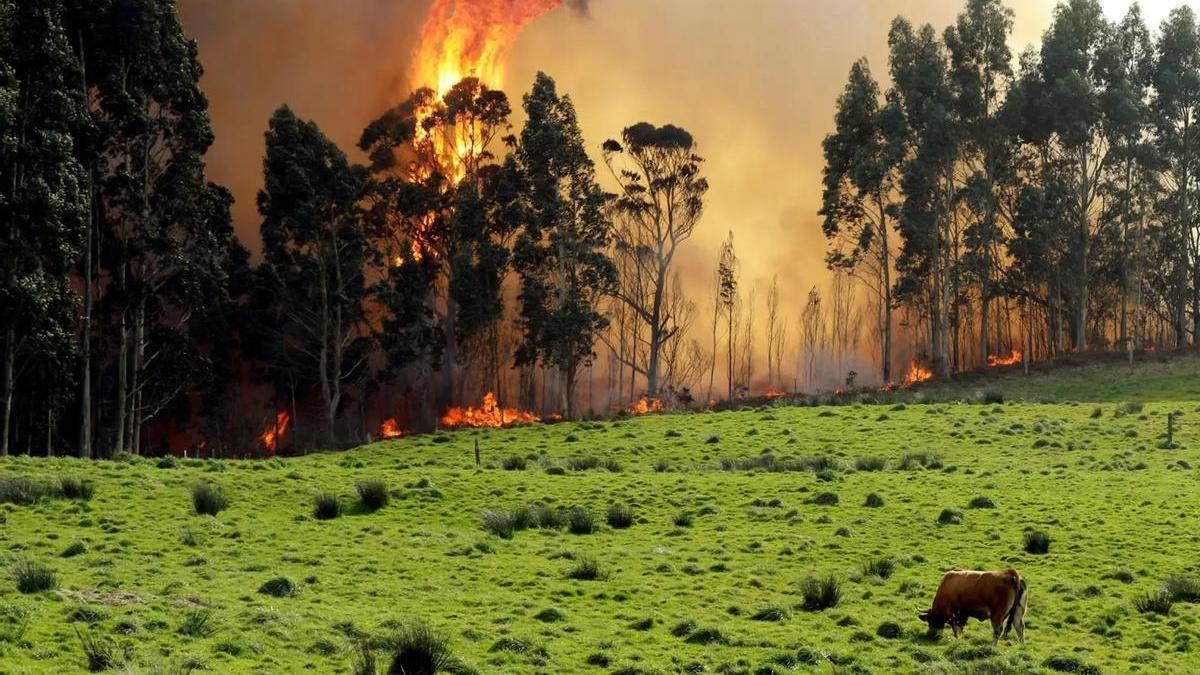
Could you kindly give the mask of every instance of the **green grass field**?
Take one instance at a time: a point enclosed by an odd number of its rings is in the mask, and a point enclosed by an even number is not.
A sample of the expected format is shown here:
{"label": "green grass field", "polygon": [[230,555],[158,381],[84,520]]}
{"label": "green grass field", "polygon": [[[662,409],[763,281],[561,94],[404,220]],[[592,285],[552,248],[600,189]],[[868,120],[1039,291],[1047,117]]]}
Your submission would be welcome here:
{"label": "green grass field", "polygon": [[[82,641],[97,641],[93,651],[132,672],[351,672],[362,643],[372,643],[384,673],[397,630],[422,621],[447,638],[461,669],[481,673],[1087,672],[1191,673],[1200,671],[1200,585],[1177,582],[1200,577],[1200,380],[1195,359],[1135,366],[1099,366],[1026,380],[1014,372],[988,384],[990,403],[919,403],[801,408],[778,405],[734,412],[660,416],[415,437],[340,453],[271,461],[98,462],[13,458],[0,463],[0,486],[25,476],[47,484],[68,477],[92,479],[91,500],[53,496],[28,504],[0,504],[0,673],[82,672],[89,667]],[[990,626],[971,622],[964,640],[929,638],[918,619],[945,569],[1017,567],[1031,584],[1026,645],[990,643]],[[573,535],[567,527],[518,529],[507,539],[484,529],[484,511],[538,505],[580,507],[595,517],[594,533]],[[191,488],[203,480],[222,487],[229,505],[215,517],[194,515]],[[29,562],[48,566],[58,578],[51,590],[20,593],[13,569]],[[369,478],[386,481],[391,502],[373,513],[358,506],[355,483]],[[838,581],[840,600],[818,611],[804,581],[830,577]],[[314,492],[337,494],[343,513],[329,521],[314,518]],[[1029,530],[1050,535],[1048,554],[1026,553],[1023,540]],[[630,507],[631,527],[615,529],[605,521],[612,503]],[[1175,448],[1163,449],[1168,413],[1178,412]],[[589,559],[599,566],[597,580],[570,578]],[[1054,403],[1016,403],[1015,396],[1058,401]],[[483,468],[474,465],[474,441],[479,440]],[[488,518],[502,531],[506,519],[491,511]],[[572,529],[589,529],[579,510]]]}

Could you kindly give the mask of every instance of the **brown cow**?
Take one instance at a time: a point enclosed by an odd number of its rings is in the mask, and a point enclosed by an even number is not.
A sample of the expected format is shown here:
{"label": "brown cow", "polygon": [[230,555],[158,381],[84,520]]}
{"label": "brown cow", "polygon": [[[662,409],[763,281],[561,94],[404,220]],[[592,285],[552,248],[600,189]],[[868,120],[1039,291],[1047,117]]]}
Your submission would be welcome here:
{"label": "brown cow", "polygon": [[947,625],[951,627],[956,638],[960,636],[969,618],[980,620],[990,619],[993,627],[993,645],[1015,628],[1020,642],[1024,644],[1024,617],[1028,601],[1027,585],[1015,569],[994,571],[976,571],[956,570],[945,573],[937,590],[931,609],[919,613],[920,619],[928,624],[931,631],[939,631]]}

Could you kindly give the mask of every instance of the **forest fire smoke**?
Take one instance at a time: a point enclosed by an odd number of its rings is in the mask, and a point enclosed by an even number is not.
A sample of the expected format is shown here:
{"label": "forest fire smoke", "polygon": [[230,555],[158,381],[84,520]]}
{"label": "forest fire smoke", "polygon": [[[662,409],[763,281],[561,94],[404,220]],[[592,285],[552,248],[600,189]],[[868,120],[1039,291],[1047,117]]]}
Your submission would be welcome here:
{"label": "forest fire smoke", "polygon": [[381,424],[378,435],[380,439],[395,439],[407,434],[400,426],[396,418],[389,418]]}
{"label": "forest fire smoke", "polygon": [[932,379],[934,375],[932,371],[916,361],[912,361],[905,375],[902,387],[909,387],[915,384]]}
{"label": "forest fire smoke", "polygon": [[643,415],[662,412],[662,402],[660,398],[646,396],[642,396],[637,403],[626,410],[630,415]]}
{"label": "forest fire smoke", "polygon": [[441,418],[441,424],[446,427],[451,428],[467,427],[472,428],[496,428],[533,423],[541,421],[539,417],[531,412],[518,410],[513,408],[502,408],[498,403],[494,393],[488,391],[479,407],[452,407]]}
{"label": "forest fire smoke", "polygon": [[285,411],[278,412],[272,425],[266,429],[260,437],[260,441],[263,446],[268,452],[273,454],[278,451],[279,444],[285,436],[290,422],[290,415]]}
{"label": "forest fire smoke", "polygon": [[987,361],[989,367],[1007,366],[1014,365],[1021,363],[1023,359],[1022,352],[1014,349],[1009,356],[1004,357],[993,355],[989,355]]}

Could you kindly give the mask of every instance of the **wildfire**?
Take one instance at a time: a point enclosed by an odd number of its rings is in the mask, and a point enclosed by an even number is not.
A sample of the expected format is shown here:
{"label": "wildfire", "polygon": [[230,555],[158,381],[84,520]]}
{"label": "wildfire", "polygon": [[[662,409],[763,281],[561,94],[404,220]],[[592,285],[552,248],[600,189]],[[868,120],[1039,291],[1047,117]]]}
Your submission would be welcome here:
{"label": "wildfire", "polygon": [[767,399],[776,399],[788,396],[788,392],[781,391],[772,389],[768,389],[765,395]]}
{"label": "wildfire", "polygon": [[415,83],[433,88],[440,98],[465,77],[473,76],[491,88],[503,87],[507,56],[521,31],[535,19],[562,4],[562,0],[435,0],[422,30],[421,41],[413,75]]}
{"label": "wildfire", "polygon": [[398,422],[395,418],[390,418],[383,422],[379,430],[379,439],[391,439],[398,438],[405,435],[405,431],[400,426]]}
{"label": "wildfire", "polygon": [[488,392],[484,397],[480,406],[463,408],[457,407],[450,408],[441,419],[441,425],[450,428],[466,427],[477,428],[497,428],[539,422],[540,418],[531,412],[518,410],[513,408],[501,408],[492,392]]}
{"label": "wildfire", "polygon": [[1022,362],[1023,356],[1021,352],[1014,349],[1008,357],[1002,357],[993,355],[989,355],[987,361],[989,367],[1004,366],[1014,365]]}
{"label": "wildfire", "polygon": [[909,387],[915,384],[929,380],[933,378],[933,372],[924,366],[915,361],[912,361],[908,370],[905,375],[902,387]]}
{"label": "wildfire", "polygon": [[290,421],[290,415],[285,411],[280,411],[277,414],[273,424],[265,430],[260,437],[260,441],[265,448],[272,454],[278,450],[278,444],[285,437]]}
{"label": "wildfire", "polygon": [[662,400],[656,397],[642,396],[637,403],[626,410],[630,415],[644,415],[654,413],[658,413],[662,411]]}

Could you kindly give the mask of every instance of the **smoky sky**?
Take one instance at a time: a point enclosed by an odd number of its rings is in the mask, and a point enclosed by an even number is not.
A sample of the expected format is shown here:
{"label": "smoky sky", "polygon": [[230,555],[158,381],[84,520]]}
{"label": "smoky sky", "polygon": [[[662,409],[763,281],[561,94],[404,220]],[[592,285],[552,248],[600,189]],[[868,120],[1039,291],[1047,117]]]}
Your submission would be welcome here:
{"label": "smoky sky", "polygon": [[[535,21],[522,35],[512,55],[504,87],[517,110],[537,71],[544,69],[575,102],[585,137],[599,165],[601,143],[633,123],[677,124],[695,135],[711,186],[705,218],[679,256],[687,288],[705,310],[717,245],[732,230],[744,272],[742,287],[762,301],[772,276],[778,274],[784,289],[784,311],[795,318],[809,287],[825,283],[824,244],[818,215],[822,170],[821,139],[831,130],[834,104],[854,60],[864,56],[885,87],[887,26],[898,13],[943,30],[966,4],[957,0],[599,0],[568,3],[586,16],[565,6]],[[405,78],[429,0],[179,0],[186,30],[199,42],[217,141],[208,158],[211,177],[235,190],[237,231],[251,250],[258,250],[258,219],[254,203],[261,181],[262,136],[271,112],[283,102],[315,121],[350,154],[364,125],[407,93]],[[1037,41],[1050,22],[1053,5],[1049,0],[1019,0],[1009,3],[1017,15],[1012,44],[1014,55]],[[1165,15],[1157,2],[1144,3],[1155,22]],[[1109,13],[1123,12],[1125,1],[1105,0]]]}

